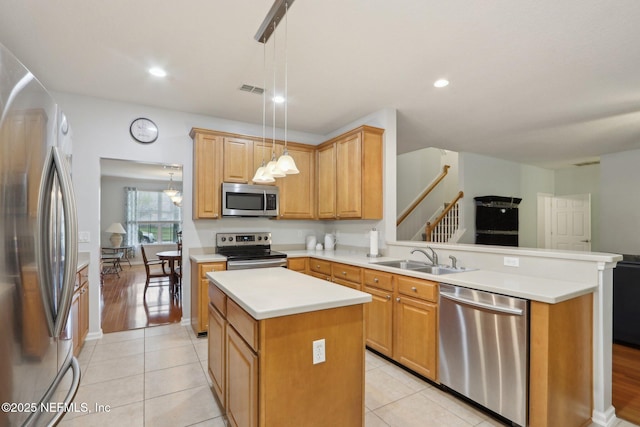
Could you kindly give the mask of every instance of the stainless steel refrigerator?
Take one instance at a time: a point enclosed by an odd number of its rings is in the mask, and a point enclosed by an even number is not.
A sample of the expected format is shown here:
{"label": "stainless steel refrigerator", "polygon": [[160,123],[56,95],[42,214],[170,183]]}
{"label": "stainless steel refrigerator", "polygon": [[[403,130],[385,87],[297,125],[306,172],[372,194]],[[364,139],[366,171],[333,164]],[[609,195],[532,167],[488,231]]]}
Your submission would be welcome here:
{"label": "stainless steel refrigerator", "polygon": [[71,327],[69,316],[77,267],[77,223],[75,202],[71,180],[71,132],[65,116],[39,81],[0,43],[0,404],[0,427],[26,425],[31,426],[54,425],[69,411],[83,410],[72,402],[79,385],[80,371],[77,360],[73,357]]}

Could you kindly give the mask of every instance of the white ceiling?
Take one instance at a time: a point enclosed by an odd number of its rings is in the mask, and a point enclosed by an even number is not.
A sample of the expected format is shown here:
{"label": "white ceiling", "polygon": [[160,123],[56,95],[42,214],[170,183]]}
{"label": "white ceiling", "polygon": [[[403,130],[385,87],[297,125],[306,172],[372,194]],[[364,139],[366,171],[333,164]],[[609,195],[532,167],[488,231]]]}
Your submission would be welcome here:
{"label": "white ceiling", "polygon": [[[446,0],[298,0],[290,7],[288,28],[289,102],[288,128],[323,135],[372,112],[391,106],[398,110],[398,153],[430,146],[478,153],[514,161],[550,167],[591,160],[602,154],[640,148],[640,3],[636,0]],[[191,0],[183,2],[172,0],[77,0],[53,1],[31,0],[0,0],[0,42],[14,52],[49,89],[257,123],[262,123],[262,97],[237,90],[243,83],[264,86],[263,46],[253,39],[273,0]],[[164,81],[148,76],[146,69],[156,65],[165,67],[170,75]],[[277,30],[278,66],[283,69],[284,25]],[[452,82],[448,88],[435,89],[432,82],[444,76]],[[269,65],[273,54],[273,36],[266,47]],[[271,88],[271,70],[266,87]]]}

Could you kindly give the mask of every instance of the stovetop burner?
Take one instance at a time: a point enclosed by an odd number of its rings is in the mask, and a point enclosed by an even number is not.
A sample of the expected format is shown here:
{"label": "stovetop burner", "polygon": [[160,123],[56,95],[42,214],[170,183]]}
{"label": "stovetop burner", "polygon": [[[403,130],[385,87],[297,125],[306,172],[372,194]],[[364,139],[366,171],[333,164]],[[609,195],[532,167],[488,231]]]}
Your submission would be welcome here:
{"label": "stovetop burner", "polygon": [[245,233],[217,233],[216,238],[217,252],[231,260],[245,260],[275,258],[287,258],[286,254],[271,250],[271,233],[267,232]]}

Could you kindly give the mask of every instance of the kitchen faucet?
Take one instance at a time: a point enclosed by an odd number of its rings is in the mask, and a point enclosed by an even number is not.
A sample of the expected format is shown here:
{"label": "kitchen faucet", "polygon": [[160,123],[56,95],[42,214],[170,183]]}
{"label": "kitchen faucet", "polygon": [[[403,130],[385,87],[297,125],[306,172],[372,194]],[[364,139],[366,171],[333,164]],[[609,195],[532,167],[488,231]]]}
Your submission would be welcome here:
{"label": "kitchen faucet", "polygon": [[438,266],[438,257],[436,253],[433,248],[432,248],[428,246],[426,247],[431,251],[432,255],[429,255],[428,253],[421,249],[412,249],[410,253],[412,254],[416,252],[419,252],[423,254],[431,261],[434,266]]}

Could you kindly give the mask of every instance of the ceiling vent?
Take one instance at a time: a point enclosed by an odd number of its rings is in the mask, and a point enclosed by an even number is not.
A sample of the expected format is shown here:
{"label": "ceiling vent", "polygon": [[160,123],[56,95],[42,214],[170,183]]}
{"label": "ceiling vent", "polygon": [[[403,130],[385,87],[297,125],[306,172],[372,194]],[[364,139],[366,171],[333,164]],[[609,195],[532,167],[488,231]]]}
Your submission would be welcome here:
{"label": "ceiling vent", "polygon": [[245,84],[243,84],[240,88],[241,91],[243,91],[256,94],[261,95],[264,93],[264,89],[256,86]]}
{"label": "ceiling vent", "polygon": [[574,164],[574,166],[578,166],[578,167],[582,166],[586,166],[600,164],[600,161],[598,160],[594,160],[596,161],[590,161],[579,163]]}

